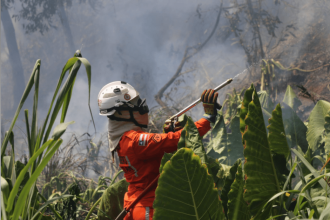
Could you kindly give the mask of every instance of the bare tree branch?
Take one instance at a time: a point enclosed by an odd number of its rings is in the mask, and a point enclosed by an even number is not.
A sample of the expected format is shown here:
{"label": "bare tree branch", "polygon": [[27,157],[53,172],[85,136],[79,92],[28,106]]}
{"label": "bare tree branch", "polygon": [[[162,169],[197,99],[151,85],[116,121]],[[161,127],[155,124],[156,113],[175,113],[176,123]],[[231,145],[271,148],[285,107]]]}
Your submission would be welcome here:
{"label": "bare tree branch", "polygon": [[[187,47],[185,50],[184,55],[175,73],[172,77],[158,92],[155,96],[155,98],[159,105],[164,108],[169,115],[173,114],[173,113],[168,107],[165,102],[164,102],[160,99],[162,98],[165,91],[181,74],[182,69],[185,63],[205,46],[212,37],[214,34],[219,23],[222,10],[222,6],[223,0],[221,2],[221,3],[219,12],[217,16],[216,22],[213,28],[213,29],[208,37],[202,44],[191,47]],[[195,49],[192,53],[188,53],[193,49]]]}

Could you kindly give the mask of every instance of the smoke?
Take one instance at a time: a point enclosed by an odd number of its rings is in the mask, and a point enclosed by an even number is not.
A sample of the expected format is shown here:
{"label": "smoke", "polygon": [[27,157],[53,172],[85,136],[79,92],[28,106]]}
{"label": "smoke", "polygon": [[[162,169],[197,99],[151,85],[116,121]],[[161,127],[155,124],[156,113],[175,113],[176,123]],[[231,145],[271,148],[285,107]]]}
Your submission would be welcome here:
{"label": "smoke", "polygon": [[[87,4],[81,4],[73,0],[73,6],[66,10],[76,49],[82,48],[82,56],[88,59],[92,66],[91,107],[96,125],[96,131],[98,135],[107,131],[107,118],[98,115],[97,96],[100,89],[106,84],[112,81],[121,80],[128,82],[139,91],[142,97],[146,98],[150,107],[157,106],[154,97],[161,87],[172,77],[181,61],[185,47],[199,45],[208,37],[215,23],[220,6],[220,0],[202,0],[160,1],[142,0],[136,1],[98,0],[94,10]],[[246,69],[246,58],[242,47],[238,44],[232,45],[234,36],[229,33],[228,37],[223,36],[222,30],[229,27],[228,21],[222,13],[219,25],[214,35],[204,48],[185,64],[183,71],[194,70],[179,77],[177,82],[166,91],[174,101],[166,100],[173,104],[177,102],[184,105],[198,98],[202,91],[212,86],[216,86]],[[24,34],[22,27],[24,20],[14,20],[16,35],[24,70],[25,78],[28,78],[36,60],[41,59],[40,97],[38,114],[40,123],[45,117],[60,73],[65,63],[76,51],[69,51],[59,17],[54,16],[53,23],[57,28],[52,28],[42,35],[40,33]],[[285,54],[281,58],[285,60],[285,64],[289,64],[297,59],[304,44],[305,31],[311,23],[315,21],[315,9],[313,5],[308,6],[308,0],[284,2],[274,7],[274,0],[265,1],[265,8],[280,18],[282,22],[276,32],[277,38],[270,39],[266,31],[261,32],[265,40],[264,44],[271,48],[278,45],[272,52],[268,54],[269,58],[283,50]],[[85,71],[82,65],[77,77],[70,106],[67,115],[67,121],[75,120],[75,124],[69,126],[68,131],[80,134],[85,132],[94,133],[88,106],[88,85]],[[1,84],[2,90],[1,95],[2,113],[13,104],[12,97],[7,91],[11,91],[11,69],[8,63],[8,52],[2,29],[1,32],[1,67],[2,77]],[[290,24],[294,24],[298,29],[292,33],[298,36],[297,40],[292,34],[287,38],[292,44],[278,44],[283,30]],[[198,107],[190,113],[197,120],[202,114],[202,108]],[[15,2],[15,7],[10,10],[11,15],[19,12],[21,6]],[[224,7],[234,6],[231,1],[224,0]],[[224,93],[220,92],[220,101],[224,101]],[[13,115],[2,115],[2,119],[9,118]],[[22,117],[18,125],[24,127]],[[10,125],[6,123],[5,130]]]}

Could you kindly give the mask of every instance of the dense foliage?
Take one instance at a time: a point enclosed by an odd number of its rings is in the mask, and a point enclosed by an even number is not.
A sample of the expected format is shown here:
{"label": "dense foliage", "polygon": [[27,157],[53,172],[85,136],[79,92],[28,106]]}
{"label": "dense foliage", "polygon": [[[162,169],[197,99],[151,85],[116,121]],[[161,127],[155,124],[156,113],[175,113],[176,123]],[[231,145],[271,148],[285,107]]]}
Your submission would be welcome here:
{"label": "dense foliage", "polygon": [[[219,111],[213,129],[202,139],[192,119],[184,115],[179,119],[185,124],[178,145],[178,151],[172,154],[165,154],[161,162],[160,173],[154,206],[154,219],[261,219],[330,219],[330,128],[330,103],[324,100],[319,100],[311,112],[307,122],[302,122],[296,112],[301,103],[289,85],[282,103],[273,103],[267,91],[257,92],[253,85],[244,92],[228,94],[223,109]],[[36,64],[11,126],[3,141],[1,151],[1,210],[3,219],[114,219],[123,210],[123,197],[129,184],[124,180],[114,183],[120,172],[112,178],[100,176],[98,182],[81,178],[71,173],[61,173],[54,177],[39,190],[36,185],[36,181],[45,167],[63,142],[60,138],[71,123],[65,120],[75,79],[81,63],[85,65],[89,81],[91,77],[90,65],[85,58],[74,57],[69,60],[63,69],[44,124],[38,130],[37,119],[40,59]],[[29,151],[29,159],[24,163],[15,160],[14,136],[12,129],[24,102],[33,85],[35,86],[34,101],[31,124],[29,120],[28,111],[25,111]],[[60,123],[54,130],[51,139],[49,135],[61,107],[62,111]],[[9,142],[12,153],[7,156],[5,152]],[[69,76],[60,90],[65,74],[69,70]]]}

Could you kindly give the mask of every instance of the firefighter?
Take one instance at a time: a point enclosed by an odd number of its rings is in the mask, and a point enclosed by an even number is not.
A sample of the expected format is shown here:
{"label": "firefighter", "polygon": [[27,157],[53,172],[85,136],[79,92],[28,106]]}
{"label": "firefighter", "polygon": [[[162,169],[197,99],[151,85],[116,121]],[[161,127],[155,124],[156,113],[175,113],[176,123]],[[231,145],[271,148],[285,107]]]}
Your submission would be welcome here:
{"label": "firefighter", "polygon": [[[100,111],[100,115],[108,117],[108,128],[109,148],[113,155],[116,151],[119,157],[120,166],[124,173],[125,179],[129,182],[128,191],[125,195],[124,200],[124,207],[128,207],[154,179],[158,176],[161,160],[164,152],[169,153],[176,151],[178,142],[180,138],[182,127],[176,124],[175,132],[170,132],[170,126],[166,125],[164,129],[166,133],[148,133],[146,130],[148,123],[148,114],[149,110],[145,99],[141,99],[138,92],[128,83],[121,81],[115,81],[104,86],[98,94],[98,103]],[[216,114],[216,109],[221,107],[216,101],[219,94],[210,89],[204,91],[201,97],[204,107],[205,113],[201,119],[195,122],[195,124],[201,136],[205,135],[210,129],[210,122],[214,123]],[[151,220],[153,216],[153,204],[155,197],[155,187],[145,195],[125,217],[125,220],[132,219],[136,220],[145,219]]]}

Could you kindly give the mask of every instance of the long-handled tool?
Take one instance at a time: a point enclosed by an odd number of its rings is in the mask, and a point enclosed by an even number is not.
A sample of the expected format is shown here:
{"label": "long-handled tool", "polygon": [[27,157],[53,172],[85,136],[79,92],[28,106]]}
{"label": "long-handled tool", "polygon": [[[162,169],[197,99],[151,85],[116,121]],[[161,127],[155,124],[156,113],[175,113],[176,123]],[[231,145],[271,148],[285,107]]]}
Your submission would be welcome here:
{"label": "long-handled tool", "polygon": [[125,217],[127,213],[131,211],[131,210],[145,195],[147,193],[157,185],[158,179],[160,175],[160,174],[142,191],[142,192],[132,203],[119,214],[115,220],[121,220]]}
{"label": "long-handled tool", "polygon": [[[194,107],[201,102],[201,101],[200,97],[199,99],[195,101],[185,108],[179,112],[172,116],[164,122],[167,124],[171,123],[173,127],[173,121],[177,119],[177,118],[185,113]],[[217,91],[221,89],[232,82],[234,80],[231,78],[229,79],[226,80],[226,81],[215,88],[214,87],[214,91]]]}

